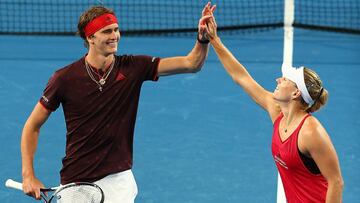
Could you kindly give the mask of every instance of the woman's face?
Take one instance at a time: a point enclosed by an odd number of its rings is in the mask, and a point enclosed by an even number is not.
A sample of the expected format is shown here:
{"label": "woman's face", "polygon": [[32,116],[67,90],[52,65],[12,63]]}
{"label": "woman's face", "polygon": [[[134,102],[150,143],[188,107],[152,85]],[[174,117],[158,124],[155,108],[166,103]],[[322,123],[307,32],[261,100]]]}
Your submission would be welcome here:
{"label": "woman's face", "polygon": [[287,102],[291,101],[293,93],[297,91],[298,91],[298,89],[295,83],[292,81],[284,77],[281,77],[276,79],[277,85],[273,93],[274,95],[275,100],[283,102]]}

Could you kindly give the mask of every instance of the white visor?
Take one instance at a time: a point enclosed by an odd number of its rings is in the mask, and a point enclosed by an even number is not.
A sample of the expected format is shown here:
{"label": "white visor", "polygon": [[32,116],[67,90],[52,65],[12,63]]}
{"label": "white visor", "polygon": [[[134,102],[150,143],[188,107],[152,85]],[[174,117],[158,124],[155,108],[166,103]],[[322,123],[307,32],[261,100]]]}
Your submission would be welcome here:
{"label": "white visor", "polygon": [[301,95],[304,100],[307,104],[312,105],[314,101],[313,100],[310,95],[306,87],[304,77],[304,67],[296,68],[292,67],[288,67],[284,68],[283,66],[282,71],[282,76],[294,82],[297,86],[301,93]]}

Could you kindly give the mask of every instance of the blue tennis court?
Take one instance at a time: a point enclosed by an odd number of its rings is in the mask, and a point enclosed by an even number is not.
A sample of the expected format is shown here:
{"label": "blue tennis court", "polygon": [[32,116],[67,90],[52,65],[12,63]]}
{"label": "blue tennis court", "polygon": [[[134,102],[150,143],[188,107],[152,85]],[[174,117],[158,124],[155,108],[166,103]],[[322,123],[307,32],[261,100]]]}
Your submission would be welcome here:
{"label": "blue tennis court", "polygon": [[[134,161],[133,169],[139,188],[138,203],[181,202],[275,202],[277,174],[270,152],[272,126],[266,112],[257,106],[230,78],[224,71],[213,50],[211,50],[202,71],[196,74],[188,74],[161,78],[158,82],[146,82],[143,87],[135,132]],[[327,129],[337,150],[345,183],[343,202],[357,202],[360,198],[360,150],[360,123],[356,116],[360,113],[360,85],[357,80],[360,73],[360,36],[356,35],[324,32],[295,29],[294,42],[294,65],[305,65],[312,68],[318,72],[330,94],[329,102],[321,111],[315,114]],[[55,70],[82,56],[86,52],[79,37],[23,36],[11,36],[1,35],[0,40],[0,78],[1,150],[2,154],[0,162],[3,168],[0,172],[0,181],[4,182],[8,177],[21,181],[20,135],[24,122],[39,98],[48,79]],[[245,65],[256,80],[270,91],[275,88],[275,78],[280,75],[283,49],[283,29],[276,29],[271,31],[242,35],[223,36],[223,41],[239,60]],[[65,147],[65,126],[61,109],[57,109],[42,129],[35,161],[37,175],[46,185],[57,185],[59,181],[59,172]],[[163,57],[186,54],[193,46],[195,40],[187,37],[122,37],[119,47],[119,53],[145,54]],[[36,202],[20,192],[1,186],[0,191],[0,202]]]}
{"label": "blue tennis court", "polygon": [[[244,91],[234,83],[224,70],[211,47],[210,52],[202,70],[198,73],[163,77],[157,82],[145,82],[142,89],[135,131],[133,172],[139,188],[136,203],[191,203],[248,202],[252,203],[277,202],[277,173],[270,149],[272,130],[272,124],[266,112],[256,105]],[[49,77],[58,69],[80,58],[87,52],[80,37],[74,36],[79,15],[90,5],[104,4],[115,9],[123,36],[120,42],[118,54],[142,54],[161,57],[185,55],[194,47],[197,22],[203,6],[208,0],[193,1],[139,0],[124,1],[98,0],[71,0],[51,2],[44,1],[0,0],[0,94],[1,160],[0,180],[3,184],[8,177],[21,182],[21,167],[20,144],[22,127],[40,97]],[[230,1],[212,0],[218,7],[215,13],[220,34],[224,43],[262,86],[271,91],[276,87],[276,78],[281,76],[280,69],[283,62],[284,25],[291,16],[296,20],[289,23],[295,27],[293,52],[293,66],[303,65],[315,70],[320,75],[325,87],[329,92],[329,100],[326,107],[314,114],[322,123],[331,137],[338,154],[345,184],[342,202],[360,202],[360,137],[360,123],[356,116],[360,113],[360,85],[357,80],[360,73],[360,6],[357,0],[333,0],[329,1],[295,0],[252,1],[248,0]],[[34,165],[37,177],[48,186],[59,185],[61,160],[65,152],[65,124],[61,106],[49,119],[42,128]],[[0,202],[37,202],[19,191],[7,188],[3,185],[0,189]],[[291,7],[285,4],[292,1],[295,9],[292,15],[286,15]],[[153,36],[138,36],[144,32]],[[315,31],[314,28],[328,31]]]}

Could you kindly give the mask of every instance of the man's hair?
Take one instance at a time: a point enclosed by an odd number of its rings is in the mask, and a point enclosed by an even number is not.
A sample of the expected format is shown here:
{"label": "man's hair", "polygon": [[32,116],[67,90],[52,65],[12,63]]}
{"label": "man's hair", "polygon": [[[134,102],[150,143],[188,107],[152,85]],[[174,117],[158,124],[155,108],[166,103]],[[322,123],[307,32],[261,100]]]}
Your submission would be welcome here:
{"label": "man's hair", "polygon": [[105,14],[111,14],[115,15],[114,11],[105,7],[101,6],[94,6],[92,7],[91,7],[87,10],[79,17],[78,28],[77,34],[81,36],[80,37],[84,39],[84,43],[85,47],[89,48],[89,44],[86,38],[85,33],[85,28],[88,23],[97,17],[102,15]]}
{"label": "man's hair", "polygon": [[303,99],[302,98],[302,102],[306,107],[306,111],[311,113],[316,111],[320,109],[321,107],[325,105],[328,99],[328,92],[323,86],[322,82],[320,78],[316,72],[308,68],[304,68],[304,78],[306,87],[311,97],[314,101],[314,103],[309,107]]}

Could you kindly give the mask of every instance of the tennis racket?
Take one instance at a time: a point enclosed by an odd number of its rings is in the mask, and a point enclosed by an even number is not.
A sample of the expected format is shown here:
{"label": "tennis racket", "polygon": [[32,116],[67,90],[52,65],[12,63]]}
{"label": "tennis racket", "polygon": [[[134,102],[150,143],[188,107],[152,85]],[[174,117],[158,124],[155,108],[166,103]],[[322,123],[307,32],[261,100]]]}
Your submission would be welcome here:
{"label": "tennis racket", "polygon": [[[101,188],[97,185],[92,183],[82,182],[74,182],[76,183],[71,183],[61,186],[41,189],[41,196],[46,203],[57,203],[55,202],[62,203],[104,203],[104,194]],[[22,183],[15,181],[9,178],[5,183],[6,187],[15,189],[22,190]]]}

